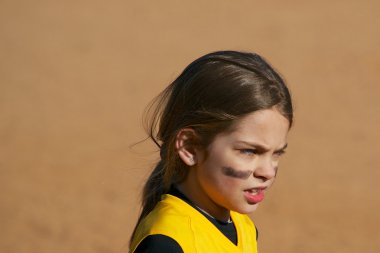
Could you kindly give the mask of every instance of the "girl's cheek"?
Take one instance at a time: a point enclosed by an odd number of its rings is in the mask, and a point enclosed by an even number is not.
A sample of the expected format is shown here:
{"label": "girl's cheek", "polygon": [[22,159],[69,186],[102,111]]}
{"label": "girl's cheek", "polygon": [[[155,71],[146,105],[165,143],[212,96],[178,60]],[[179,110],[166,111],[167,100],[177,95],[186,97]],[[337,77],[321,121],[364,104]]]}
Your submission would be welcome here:
{"label": "girl's cheek", "polygon": [[239,179],[243,179],[243,180],[247,179],[252,175],[253,171],[249,170],[245,170],[237,169],[233,167],[227,166],[229,167],[223,167],[221,168],[223,175],[230,178]]}

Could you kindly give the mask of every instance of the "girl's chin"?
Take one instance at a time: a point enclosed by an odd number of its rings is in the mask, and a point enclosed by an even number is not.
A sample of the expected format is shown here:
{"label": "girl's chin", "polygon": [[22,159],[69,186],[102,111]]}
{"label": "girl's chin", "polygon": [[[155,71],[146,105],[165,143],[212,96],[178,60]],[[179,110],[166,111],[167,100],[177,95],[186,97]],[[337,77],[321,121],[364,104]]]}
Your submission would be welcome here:
{"label": "girl's chin", "polygon": [[233,211],[243,214],[249,214],[255,211],[259,205],[259,203],[257,203],[255,204],[246,206],[246,207],[237,208]]}

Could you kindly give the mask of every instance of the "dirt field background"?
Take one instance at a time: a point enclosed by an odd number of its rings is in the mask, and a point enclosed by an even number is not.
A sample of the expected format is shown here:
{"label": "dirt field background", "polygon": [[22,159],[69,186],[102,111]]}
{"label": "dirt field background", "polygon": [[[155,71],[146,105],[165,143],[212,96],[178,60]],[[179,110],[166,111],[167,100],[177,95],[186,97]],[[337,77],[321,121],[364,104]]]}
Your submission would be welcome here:
{"label": "dirt field background", "polygon": [[139,195],[144,179],[159,156],[150,142],[130,147],[145,137],[140,117],[148,102],[173,79],[194,59],[208,52],[223,49],[254,51],[263,55],[284,75],[292,91],[296,108],[296,121],[289,140],[289,150],[283,161],[277,181],[266,201],[252,216],[260,230],[259,251],[267,253],[380,252],[380,198],[379,193],[380,165],[380,104],[379,100],[380,34],[380,1],[247,1],[216,0],[208,1],[52,1],[0,0],[0,253],[94,252],[98,253],[127,252],[127,243],[139,210]]}

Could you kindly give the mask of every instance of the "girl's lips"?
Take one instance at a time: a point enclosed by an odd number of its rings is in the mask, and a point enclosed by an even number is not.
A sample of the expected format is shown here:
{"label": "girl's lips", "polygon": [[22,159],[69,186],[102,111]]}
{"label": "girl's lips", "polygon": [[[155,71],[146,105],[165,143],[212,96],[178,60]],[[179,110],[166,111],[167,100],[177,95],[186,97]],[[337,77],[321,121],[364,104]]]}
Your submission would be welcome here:
{"label": "girl's lips", "polygon": [[258,188],[254,189],[246,190],[244,192],[244,195],[249,204],[255,204],[260,202],[264,200],[264,189],[257,189]]}

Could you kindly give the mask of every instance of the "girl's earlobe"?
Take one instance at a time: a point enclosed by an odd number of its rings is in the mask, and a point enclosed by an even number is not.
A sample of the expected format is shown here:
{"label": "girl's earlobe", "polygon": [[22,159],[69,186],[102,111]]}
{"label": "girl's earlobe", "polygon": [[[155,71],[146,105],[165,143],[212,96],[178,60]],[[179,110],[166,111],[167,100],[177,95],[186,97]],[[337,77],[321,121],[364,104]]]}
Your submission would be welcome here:
{"label": "girl's earlobe", "polygon": [[176,137],[176,150],[180,158],[185,164],[189,166],[193,166],[196,164],[194,144],[195,137],[195,133],[193,129],[189,128],[185,128],[180,130]]}

